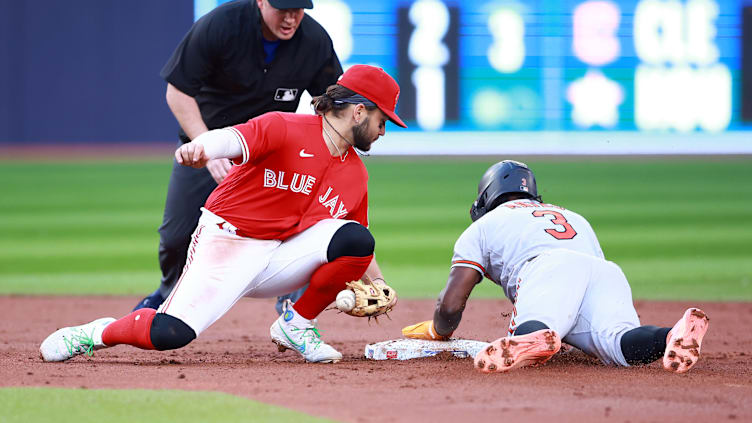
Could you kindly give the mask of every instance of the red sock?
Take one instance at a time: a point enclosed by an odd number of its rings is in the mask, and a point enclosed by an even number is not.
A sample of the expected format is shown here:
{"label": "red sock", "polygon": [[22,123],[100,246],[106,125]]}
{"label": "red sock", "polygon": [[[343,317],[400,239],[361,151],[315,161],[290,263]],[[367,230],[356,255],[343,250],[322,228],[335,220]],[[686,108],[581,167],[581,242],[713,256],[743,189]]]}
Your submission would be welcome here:
{"label": "red sock", "polygon": [[361,278],[372,261],[373,255],[365,257],[343,256],[321,266],[313,273],[308,287],[299,300],[295,303],[294,308],[299,315],[307,319],[312,319],[319,315],[325,308],[335,300],[338,293],[346,287],[346,283]]}
{"label": "red sock", "polygon": [[148,308],[144,308],[135,311],[128,315],[108,325],[103,332],[102,336],[102,340],[105,345],[110,346],[125,344],[131,345],[142,349],[153,350],[156,348],[151,344],[150,334],[151,324],[156,314],[156,310]]}

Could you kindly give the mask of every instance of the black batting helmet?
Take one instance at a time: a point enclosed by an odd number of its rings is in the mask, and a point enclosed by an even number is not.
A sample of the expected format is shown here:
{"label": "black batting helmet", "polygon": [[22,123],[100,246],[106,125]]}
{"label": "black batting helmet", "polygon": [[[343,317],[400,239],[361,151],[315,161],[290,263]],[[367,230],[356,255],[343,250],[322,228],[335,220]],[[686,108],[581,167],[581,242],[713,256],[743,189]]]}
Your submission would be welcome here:
{"label": "black batting helmet", "polygon": [[529,198],[541,201],[541,197],[537,194],[537,187],[534,174],[526,164],[511,160],[505,160],[491,166],[485,173],[481,179],[478,186],[478,196],[471,207],[470,214],[472,220],[475,221],[494,208],[503,202],[505,194],[512,193],[523,193]]}

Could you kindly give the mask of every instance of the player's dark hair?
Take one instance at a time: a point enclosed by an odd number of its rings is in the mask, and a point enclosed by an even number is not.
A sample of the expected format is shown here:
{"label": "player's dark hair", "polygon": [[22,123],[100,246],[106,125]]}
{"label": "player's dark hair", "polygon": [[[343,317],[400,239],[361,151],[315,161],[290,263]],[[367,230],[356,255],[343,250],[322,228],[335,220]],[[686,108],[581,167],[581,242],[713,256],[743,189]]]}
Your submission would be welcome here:
{"label": "player's dark hair", "polygon": [[[355,92],[341,85],[335,84],[328,87],[325,93],[319,96],[312,98],[311,104],[318,115],[323,115],[331,111],[336,117],[340,116],[342,111],[347,108],[350,104],[364,104],[367,110],[371,111],[378,108],[366,99],[360,96]],[[362,101],[357,100],[360,97]]]}

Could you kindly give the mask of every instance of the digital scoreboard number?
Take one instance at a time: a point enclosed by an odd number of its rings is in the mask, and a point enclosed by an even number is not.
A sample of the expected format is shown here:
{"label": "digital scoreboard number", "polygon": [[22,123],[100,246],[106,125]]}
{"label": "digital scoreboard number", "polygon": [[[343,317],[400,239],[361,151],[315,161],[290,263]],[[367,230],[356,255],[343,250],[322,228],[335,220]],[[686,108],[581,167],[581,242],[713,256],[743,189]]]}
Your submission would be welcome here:
{"label": "digital scoreboard number", "polygon": [[[307,11],[328,30],[343,65],[366,63],[380,66],[396,77],[402,88],[398,113],[416,130],[615,130],[663,132],[715,132],[743,128],[752,117],[752,100],[742,90],[752,91],[749,60],[741,52],[750,50],[749,41],[743,42],[744,5],[744,0],[518,1],[469,0],[314,0],[314,9]],[[207,10],[216,5],[216,0],[196,0],[197,15],[200,3]]]}

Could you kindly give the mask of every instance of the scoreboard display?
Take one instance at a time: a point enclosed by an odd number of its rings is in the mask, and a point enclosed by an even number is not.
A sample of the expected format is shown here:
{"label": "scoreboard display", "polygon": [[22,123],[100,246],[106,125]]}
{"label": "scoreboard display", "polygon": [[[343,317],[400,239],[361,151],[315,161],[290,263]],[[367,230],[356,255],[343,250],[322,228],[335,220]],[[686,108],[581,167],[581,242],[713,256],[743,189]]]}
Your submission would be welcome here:
{"label": "scoreboard display", "polygon": [[[359,63],[379,65],[396,78],[402,88],[398,113],[414,129],[429,131],[570,131],[603,130],[662,132],[718,132],[750,128],[742,118],[743,10],[750,3],[740,0],[576,0],[549,1],[443,0],[314,0],[314,9],[306,11],[328,30],[343,66]],[[197,18],[217,5],[217,0],[195,0]]]}

